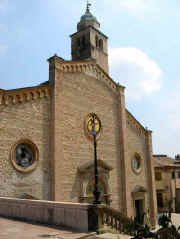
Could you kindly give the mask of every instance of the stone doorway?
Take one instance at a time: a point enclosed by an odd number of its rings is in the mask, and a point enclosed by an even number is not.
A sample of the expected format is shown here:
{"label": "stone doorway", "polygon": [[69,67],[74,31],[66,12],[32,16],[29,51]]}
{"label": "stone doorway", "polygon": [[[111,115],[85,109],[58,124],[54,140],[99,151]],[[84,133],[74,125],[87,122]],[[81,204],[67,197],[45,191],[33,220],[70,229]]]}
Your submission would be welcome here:
{"label": "stone doorway", "polygon": [[143,223],[143,218],[145,211],[145,207],[147,211],[147,193],[146,189],[142,186],[137,185],[132,192],[133,203],[134,207],[134,216],[137,220],[139,223]]}
{"label": "stone doorway", "polygon": [[135,200],[135,205],[136,215],[136,219],[138,223],[142,224],[143,222],[144,207],[144,200],[140,199],[142,200]]}

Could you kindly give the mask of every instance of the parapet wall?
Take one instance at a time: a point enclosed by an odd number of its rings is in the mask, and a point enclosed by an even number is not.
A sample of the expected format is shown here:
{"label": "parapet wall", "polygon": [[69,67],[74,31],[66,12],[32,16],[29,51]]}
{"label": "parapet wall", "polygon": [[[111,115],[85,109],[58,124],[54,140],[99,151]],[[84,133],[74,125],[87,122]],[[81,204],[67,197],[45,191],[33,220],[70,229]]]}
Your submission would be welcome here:
{"label": "parapet wall", "polygon": [[81,232],[87,232],[93,230],[92,225],[94,227],[96,223],[93,224],[93,218],[91,218],[92,213],[91,212],[93,209],[93,205],[88,204],[70,203],[54,202],[48,201],[32,200],[20,199],[8,198],[4,198],[0,197],[0,216],[4,216],[4,217],[20,219],[25,221],[29,221],[61,226],[68,227]]}

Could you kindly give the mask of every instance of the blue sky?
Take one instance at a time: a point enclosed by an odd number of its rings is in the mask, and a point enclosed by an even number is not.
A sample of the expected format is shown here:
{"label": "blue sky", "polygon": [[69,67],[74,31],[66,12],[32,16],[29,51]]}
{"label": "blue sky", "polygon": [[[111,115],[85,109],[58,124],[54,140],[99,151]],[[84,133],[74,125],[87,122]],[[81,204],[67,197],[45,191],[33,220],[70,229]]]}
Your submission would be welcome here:
{"label": "blue sky", "polygon": [[[180,153],[179,145],[180,125],[180,84],[179,80],[180,70],[180,35],[179,31],[180,19],[180,0],[175,0],[91,0],[92,5],[91,11],[97,18],[101,24],[101,31],[109,36],[109,53],[110,73],[113,79],[126,86],[126,101],[127,107],[139,121],[153,131],[153,149],[154,153],[158,153],[167,154],[171,156]],[[35,85],[48,80],[48,62],[45,60],[56,53],[66,59],[70,59],[70,40],[69,35],[76,31],[76,25],[85,10],[86,0],[70,0],[66,1],[58,0],[33,0],[29,1],[19,0],[0,0],[0,82],[0,88],[8,89],[17,88]]]}

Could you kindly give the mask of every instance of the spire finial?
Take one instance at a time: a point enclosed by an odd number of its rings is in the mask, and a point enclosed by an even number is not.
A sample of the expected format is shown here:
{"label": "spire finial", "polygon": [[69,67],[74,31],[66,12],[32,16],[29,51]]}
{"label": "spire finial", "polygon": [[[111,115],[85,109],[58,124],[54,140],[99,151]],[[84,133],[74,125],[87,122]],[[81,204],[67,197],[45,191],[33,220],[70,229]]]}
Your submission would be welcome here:
{"label": "spire finial", "polygon": [[89,0],[87,0],[87,5],[86,12],[90,12],[90,9],[91,3],[89,3]]}

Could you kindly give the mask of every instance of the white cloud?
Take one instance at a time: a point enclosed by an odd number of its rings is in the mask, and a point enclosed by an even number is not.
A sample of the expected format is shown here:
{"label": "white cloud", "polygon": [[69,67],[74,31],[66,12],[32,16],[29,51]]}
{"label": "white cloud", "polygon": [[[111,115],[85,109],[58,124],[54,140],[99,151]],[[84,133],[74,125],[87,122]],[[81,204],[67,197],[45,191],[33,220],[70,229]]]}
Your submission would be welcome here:
{"label": "white cloud", "polygon": [[148,10],[154,7],[154,0],[114,0],[108,1],[110,0],[104,0],[105,6],[107,7],[108,5],[110,9],[119,9],[117,10],[123,9],[128,11],[128,12],[137,14],[138,13],[142,13],[145,11],[143,10]]}
{"label": "white cloud", "polygon": [[148,1],[142,0],[121,0],[119,1],[120,7],[122,7],[132,12],[141,11],[145,10],[148,6]]}
{"label": "white cloud", "polygon": [[141,99],[144,95],[150,94],[155,91],[159,90],[161,88],[162,80],[162,70],[158,66],[155,61],[149,58],[142,50],[135,48],[109,48],[109,60],[111,73],[114,79],[123,85],[127,87],[126,91],[127,97],[132,99],[137,100]]}
{"label": "white cloud", "polygon": [[120,14],[121,16],[121,12],[125,12],[126,13],[134,16],[144,20],[144,19],[148,19],[148,20],[153,18],[153,20],[155,16],[159,16],[159,14],[163,14],[159,11],[164,7],[165,4],[162,4],[161,0],[160,1],[154,0],[111,0],[104,0],[104,9],[107,10],[107,15],[109,11],[112,11],[117,17],[117,14]]}
{"label": "white cloud", "polygon": [[180,106],[180,97],[179,93],[180,89],[179,87],[175,87],[173,91],[174,92],[168,92],[164,97],[161,103],[166,113],[167,123],[168,127],[170,127],[174,134],[175,133],[180,132],[180,110],[179,112]]}
{"label": "white cloud", "polygon": [[168,118],[169,123],[173,131],[178,132],[176,131],[180,132],[180,114],[179,112],[175,112],[173,113],[169,113],[167,118]]}

